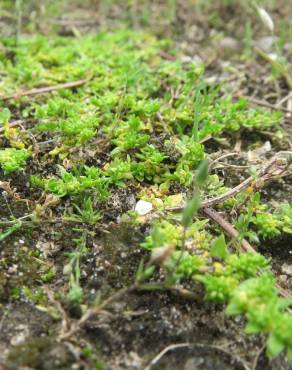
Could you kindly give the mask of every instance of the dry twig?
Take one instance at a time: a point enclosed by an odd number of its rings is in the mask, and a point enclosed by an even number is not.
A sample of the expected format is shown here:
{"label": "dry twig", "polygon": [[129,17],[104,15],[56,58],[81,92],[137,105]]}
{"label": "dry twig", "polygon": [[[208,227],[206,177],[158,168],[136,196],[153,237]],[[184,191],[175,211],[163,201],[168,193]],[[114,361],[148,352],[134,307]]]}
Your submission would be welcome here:
{"label": "dry twig", "polygon": [[[127,288],[123,288],[119,290],[110,296],[100,304],[94,308],[88,309],[85,313],[77,322],[72,325],[70,329],[65,332],[61,330],[60,339],[63,340],[67,340],[73,335],[77,333],[88,320],[95,316],[104,312],[105,308],[114,302],[118,300],[127,294],[128,294],[137,290],[143,291],[148,289],[146,289],[147,284],[145,285],[140,285],[135,283]],[[157,284],[156,287],[158,289],[162,289],[167,290],[185,299],[192,300],[198,299],[198,295],[195,293],[187,289],[185,289],[179,286],[165,287],[161,284]],[[152,283],[152,287],[156,286]]]}
{"label": "dry twig", "polygon": [[0,100],[4,100],[2,101],[13,99],[17,99],[24,96],[32,96],[47,93],[58,90],[63,89],[68,89],[77,87],[83,85],[90,80],[88,79],[83,79],[75,81],[51,86],[49,86],[35,89],[24,91],[9,95],[0,95]]}
{"label": "dry twig", "polygon": [[260,100],[252,97],[246,96],[239,96],[246,99],[252,103],[256,104],[256,105],[268,108],[272,110],[278,111],[282,111],[286,113],[292,113],[292,111],[286,108],[280,106],[276,104],[275,105],[263,100]]}
{"label": "dry twig", "polygon": [[[238,231],[227,221],[216,211],[214,209],[207,207],[206,207],[201,210],[206,216],[214,221],[219,225],[228,233],[231,238],[237,239],[240,235]],[[247,240],[243,239],[242,238],[241,245],[245,252],[256,252],[252,246],[251,246]]]}
{"label": "dry twig", "polygon": [[72,325],[71,329],[66,332],[61,334],[60,337],[61,340],[66,340],[70,338],[70,337],[80,330],[83,325],[92,317],[99,314],[100,313],[110,304],[119,299],[126,294],[127,294],[135,290],[136,290],[137,286],[138,285],[134,284],[133,285],[127,288],[127,287],[119,290],[104,301],[99,305],[98,306],[91,309],[88,309],[85,313],[76,323]]}
{"label": "dry twig", "polygon": [[230,353],[230,351],[226,350],[219,346],[206,344],[202,343],[195,343],[185,342],[187,343],[183,343],[173,344],[166,347],[155,356],[145,368],[144,370],[151,370],[153,366],[155,366],[168,352],[179,349],[183,348],[187,348],[191,349],[195,348],[208,349],[212,349],[216,351],[221,352],[228,356],[229,357],[233,358],[237,364],[241,365],[245,370],[251,370],[247,363],[237,355],[235,354]]}
{"label": "dry twig", "polygon": [[57,309],[59,312],[62,319],[61,334],[62,335],[68,331],[69,326],[68,321],[68,317],[60,302],[59,301],[55,299],[54,294],[49,288],[48,286],[44,288],[49,300],[53,305],[57,307]]}
{"label": "dry twig", "polygon": [[252,370],[256,370],[258,363],[259,359],[265,348],[266,346],[266,342],[260,349],[257,353],[254,359],[252,366]]}
{"label": "dry twig", "polygon": [[[255,181],[255,188],[262,186],[263,176],[267,174],[271,168],[278,160],[281,155],[292,155],[292,151],[281,151],[274,156],[265,164],[258,170],[256,177],[258,180],[251,176],[235,187],[223,194],[213,198],[205,200],[201,203],[201,208],[209,207],[223,202],[235,196],[239,193],[247,188]],[[186,205],[181,206],[171,207],[166,208],[166,211],[182,211]]]}

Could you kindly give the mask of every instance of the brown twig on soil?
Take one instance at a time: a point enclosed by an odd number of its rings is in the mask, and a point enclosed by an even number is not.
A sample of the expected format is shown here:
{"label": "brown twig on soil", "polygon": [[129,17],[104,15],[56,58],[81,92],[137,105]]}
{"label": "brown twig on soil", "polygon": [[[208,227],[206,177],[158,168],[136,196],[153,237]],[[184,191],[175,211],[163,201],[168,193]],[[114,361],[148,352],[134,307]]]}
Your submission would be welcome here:
{"label": "brown twig on soil", "polygon": [[246,166],[242,165],[243,166],[237,165],[233,165],[228,163],[218,162],[217,161],[217,166],[214,167],[214,169],[220,168],[224,168],[229,167],[227,168],[241,169],[245,169],[250,168],[250,166]]}
{"label": "brown twig on soil", "polygon": [[223,159],[233,156],[239,156],[239,153],[237,152],[232,152],[230,153],[226,153],[216,158],[210,162],[209,167],[210,168],[214,167],[213,166],[216,162],[220,162]]}
{"label": "brown twig on soil", "polygon": [[289,94],[287,95],[278,102],[277,101],[276,107],[281,107],[285,102],[290,100],[292,97],[292,92],[289,92],[291,93],[287,93]]}
{"label": "brown twig on soil", "polygon": [[191,344],[192,343],[187,342],[185,343],[173,344],[166,347],[155,356],[151,361],[145,368],[144,370],[151,370],[152,366],[156,365],[161,358],[168,352],[174,350],[182,348],[190,348]]}
{"label": "brown twig on soil", "polygon": [[47,295],[50,302],[56,307],[60,314],[62,319],[61,334],[62,336],[62,334],[67,332],[69,327],[68,321],[68,317],[60,302],[59,301],[55,299],[53,291],[52,292],[48,286],[45,286],[44,289]]}
{"label": "brown twig on soil", "polygon": [[260,357],[266,346],[266,342],[260,349],[257,353],[254,359],[252,366],[252,370],[256,370],[258,363]]}
{"label": "brown twig on soil", "polygon": [[[214,221],[224,229],[232,238],[237,239],[240,235],[238,231],[226,220],[216,211],[213,209],[209,207],[205,207],[201,209],[201,212],[205,214],[208,218],[213,220]],[[242,238],[241,245],[245,252],[251,252],[256,253],[256,252],[252,246],[251,246],[247,240],[243,239]]]}
{"label": "brown twig on soil", "polygon": [[163,50],[162,49],[159,53],[160,56],[164,59],[171,61],[175,61],[178,59],[175,56],[171,55],[165,51]]}
{"label": "brown twig on soil", "polygon": [[[221,203],[235,196],[239,193],[247,188],[254,182],[256,183],[254,188],[259,187],[259,182],[262,182],[263,176],[267,174],[271,167],[276,163],[280,156],[285,154],[292,155],[292,151],[281,151],[274,156],[264,165],[258,171],[256,176],[259,180],[258,181],[253,177],[251,176],[235,187],[223,194],[213,198],[205,200],[201,203],[201,208],[210,207],[214,205]],[[181,206],[171,207],[166,208],[166,211],[182,211],[186,205]]]}
{"label": "brown twig on soil", "polygon": [[88,309],[85,313],[76,323],[72,325],[71,329],[65,333],[60,334],[60,339],[62,340],[66,340],[68,339],[77,332],[81,329],[81,328],[92,316],[97,315],[103,311],[108,305],[119,299],[126,294],[127,294],[137,289],[137,286],[138,285],[134,284],[129,287],[123,288],[119,290],[101,303],[101,304],[94,308],[90,309]]}
{"label": "brown twig on soil", "polygon": [[47,93],[58,90],[63,89],[68,89],[76,87],[83,85],[90,80],[88,79],[82,79],[76,81],[49,86],[30,90],[24,91],[17,93],[9,95],[0,95],[0,100],[4,100],[3,101],[11,99],[17,99],[24,96],[32,96]]}
{"label": "brown twig on soil", "polygon": [[276,105],[266,102],[267,101],[257,99],[252,97],[247,96],[243,95],[245,96],[243,96],[241,95],[236,97],[242,97],[246,99],[252,103],[256,104],[256,105],[268,108],[272,110],[281,111],[285,112],[286,113],[292,113],[292,111],[286,108]]}
{"label": "brown twig on soil", "polygon": [[164,356],[164,355],[173,350],[179,349],[182,348],[186,348],[193,349],[191,348],[212,349],[223,353],[229,357],[235,360],[236,363],[241,365],[245,370],[251,370],[248,364],[236,354],[233,354],[223,348],[219,346],[206,344],[202,343],[194,343],[187,342],[183,343],[173,344],[166,347],[156,355],[144,369],[145,370],[151,370],[153,366],[155,366]]}
{"label": "brown twig on soil", "polygon": [[49,23],[61,26],[80,26],[78,27],[87,26],[91,26],[98,25],[100,22],[101,21],[97,18],[91,17],[93,18],[87,19],[73,19],[55,18],[49,19]]}
{"label": "brown twig on soil", "polygon": [[[6,317],[8,316],[9,312],[9,306],[11,305],[9,305],[7,310],[4,311],[0,320],[0,333],[2,330],[3,324]],[[0,369],[1,370],[1,367]]]}
{"label": "brown twig on soil", "polygon": [[[20,120],[14,120],[8,123],[10,124],[6,125],[8,126],[8,128],[18,127],[18,126],[20,127],[22,132],[26,131],[25,127],[23,126],[26,125],[28,122],[28,121],[23,119],[18,119]],[[7,127],[1,126],[0,127],[0,135],[2,135],[6,128]],[[38,121],[34,119],[30,119],[29,118],[29,123],[35,124],[34,123]],[[1,100],[1,95],[0,98]]]}
{"label": "brown twig on soil", "polygon": [[[67,332],[62,331],[59,338],[62,340],[67,340],[73,335],[79,331],[82,327],[90,318],[103,312],[105,312],[105,308],[112,303],[123,297],[124,295],[128,294],[137,290],[141,291],[146,290],[146,285],[140,285],[135,283],[127,288],[123,288],[119,290],[109,297],[96,307],[87,310],[83,316],[74,324],[72,326]],[[194,300],[198,298],[197,294],[187,289],[185,289],[179,286],[173,286],[168,288],[161,285],[162,284],[157,284],[157,288],[167,290],[185,299],[189,299]],[[152,287],[155,285],[153,283]]]}

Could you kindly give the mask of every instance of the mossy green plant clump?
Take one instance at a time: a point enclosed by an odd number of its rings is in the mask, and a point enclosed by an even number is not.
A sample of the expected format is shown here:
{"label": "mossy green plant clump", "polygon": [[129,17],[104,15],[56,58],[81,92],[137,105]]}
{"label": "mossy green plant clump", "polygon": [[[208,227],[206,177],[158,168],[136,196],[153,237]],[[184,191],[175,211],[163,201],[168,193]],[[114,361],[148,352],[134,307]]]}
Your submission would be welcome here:
{"label": "mossy green plant clump", "polygon": [[[163,248],[170,249],[171,253],[163,260],[161,265],[166,274],[165,284],[176,284],[187,279],[202,283],[205,289],[205,300],[221,303],[227,303],[226,314],[231,315],[237,315],[244,314],[246,318],[246,334],[264,333],[268,335],[267,352],[269,356],[274,357],[286,349],[290,362],[292,351],[292,336],[291,332],[292,318],[285,310],[292,302],[287,299],[280,298],[279,293],[275,285],[275,279],[270,270],[269,261],[258,253],[248,253],[240,254],[228,252],[224,237],[221,236],[211,243],[209,234],[205,235],[200,230],[203,224],[197,223],[191,225],[184,237],[184,250],[182,251],[183,228],[163,221],[154,227],[151,235],[147,237],[142,246],[146,248]],[[209,247],[207,251],[205,248],[205,242]],[[198,241],[204,239],[203,244]]]}
{"label": "mossy green plant clump", "polygon": [[[32,170],[30,185],[58,198],[61,205],[67,203],[61,221],[82,224],[82,238],[75,240],[76,248],[65,254],[70,259],[64,269],[64,275],[68,275],[67,300],[76,304],[83,304],[86,298],[82,286],[82,258],[87,252],[86,238],[94,227],[106,217],[105,205],[117,192],[131,190],[134,197],[151,202],[156,220],[135,214],[132,208],[128,214],[128,222],[138,226],[142,223],[152,225],[152,231],[144,240],[142,247],[154,254],[160,247],[168,256],[160,264],[165,274],[166,286],[187,281],[205,288],[205,299],[227,305],[227,314],[245,314],[248,333],[264,333],[268,335],[268,353],[273,356],[286,349],[291,357],[292,345],[291,331],[279,332],[282,326],[291,327],[291,317],[284,310],[291,303],[279,298],[269,263],[262,255],[250,253],[242,254],[228,247],[223,235],[215,238],[218,233],[203,216],[197,214],[204,199],[225,193],[228,188],[217,174],[208,174],[206,140],[211,139],[218,144],[224,134],[233,139],[240,131],[257,133],[267,130],[277,132],[282,122],[282,114],[278,112],[267,112],[261,109],[250,109],[246,100],[242,98],[236,101],[225,95],[220,86],[210,86],[204,76],[204,68],[202,63],[164,60],[161,50],[170,50],[170,41],[162,41],[143,33],[122,30],[114,33],[106,33],[74,39],[60,37],[49,39],[43,37],[23,38],[16,47],[6,38],[0,53],[0,63],[3,70],[2,89],[8,94],[42,86],[48,86],[80,79],[85,80],[81,85],[72,89],[57,89],[47,96],[23,97],[18,100],[10,100],[11,111],[15,110],[23,118],[35,122],[26,129],[28,135],[23,139],[19,133],[6,129],[4,147],[0,152],[0,164],[6,174],[22,169],[31,152],[26,142],[33,136],[31,146],[41,171]],[[291,231],[291,205],[284,204],[273,214],[266,213],[270,208],[261,202],[259,196],[244,193],[221,204],[222,209],[241,210],[237,225],[240,232],[238,240],[232,240],[230,244],[238,247],[242,238],[271,238]],[[182,216],[171,212],[167,207],[184,204],[190,198]],[[43,282],[51,282],[55,276],[55,270],[47,269],[41,278]],[[155,268],[148,265],[147,278],[151,278]],[[12,50],[15,56],[13,63],[7,56]],[[9,118],[6,111],[3,123],[7,126]]]}
{"label": "mossy green plant clump", "polygon": [[[229,97],[221,96],[217,87],[207,86],[203,78],[203,65],[193,62],[187,63],[166,61],[160,55],[160,50],[169,47],[168,42],[158,41],[153,37],[137,32],[121,31],[114,34],[103,34],[70,41],[60,38],[47,40],[43,37],[23,39],[16,50],[16,63],[11,64],[3,53],[2,60],[4,75],[2,82],[4,92],[10,93],[15,90],[20,90],[82,78],[89,78],[88,82],[76,91],[62,90],[54,93],[44,102],[32,99],[23,112],[24,116],[37,118],[38,122],[33,132],[45,133],[53,138],[55,146],[50,155],[57,155],[61,158],[72,158],[78,147],[85,148],[99,154],[98,148],[102,140],[110,144],[112,149],[106,165],[118,160],[129,165],[131,176],[140,181],[151,181],[168,186],[175,181],[187,186],[191,184],[192,171],[204,157],[204,149],[202,145],[194,141],[192,135],[196,89],[200,89],[201,93],[198,129],[198,139],[203,140],[209,135],[216,137],[226,131],[231,133],[242,128],[255,129],[278,128],[281,121],[281,115],[277,112],[269,114],[259,109],[248,109],[246,100],[242,99],[235,103]],[[152,142],[155,135],[164,135],[160,144]],[[4,46],[12,48],[8,40],[3,40]],[[178,97],[172,95],[175,90],[179,91]]]}
{"label": "mossy green plant clump", "polygon": [[8,174],[12,172],[17,171],[23,168],[26,162],[30,155],[29,151],[25,149],[7,148],[6,149],[0,150],[0,165],[4,171],[5,174]]}

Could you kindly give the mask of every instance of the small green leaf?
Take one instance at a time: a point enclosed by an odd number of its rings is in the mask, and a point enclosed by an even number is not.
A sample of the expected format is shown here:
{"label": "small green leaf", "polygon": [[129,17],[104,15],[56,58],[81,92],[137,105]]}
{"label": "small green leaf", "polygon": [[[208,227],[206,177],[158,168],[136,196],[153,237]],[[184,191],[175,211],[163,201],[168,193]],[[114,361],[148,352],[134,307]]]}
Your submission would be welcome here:
{"label": "small green leaf", "polygon": [[182,216],[182,220],[181,222],[184,227],[188,227],[192,221],[193,216],[195,215],[200,207],[200,203],[201,203],[199,196],[200,195],[195,195],[187,204],[183,211]]}
{"label": "small green leaf", "polygon": [[255,180],[257,179],[257,171],[255,166],[251,166],[248,171],[251,177],[253,177],[254,181]]}
{"label": "small green leaf", "polygon": [[2,241],[10,235],[16,231],[22,226],[20,222],[17,223],[13,225],[3,232],[0,233],[0,241]]}
{"label": "small green leaf", "polygon": [[267,341],[267,351],[269,356],[271,357],[275,357],[284,350],[285,345],[284,344],[284,343],[277,338],[277,336],[272,333],[271,333]]}
{"label": "small green leaf", "polygon": [[146,280],[152,276],[155,270],[155,266],[144,267],[144,262],[142,259],[139,264],[138,271],[137,269],[136,276],[136,281],[137,283],[141,283]]}
{"label": "small green leaf", "polygon": [[8,123],[10,119],[11,115],[10,110],[8,108],[4,108],[1,112],[0,110],[0,123],[3,124]]}
{"label": "small green leaf", "polygon": [[248,334],[256,334],[260,332],[261,330],[261,329],[257,323],[255,322],[248,322],[245,328],[245,333]]}
{"label": "small green leaf", "polygon": [[195,177],[195,183],[199,186],[200,186],[204,185],[207,179],[208,175],[208,160],[203,160],[200,164],[196,172]]}
{"label": "small green leaf", "polygon": [[292,348],[288,348],[287,353],[288,361],[291,365],[292,363]]}
{"label": "small green leaf", "polygon": [[288,299],[280,298],[279,297],[277,305],[280,310],[283,310],[291,306],[292,306],[292,300]]}
{"label": "small green leaf", "polygon": [[247,232],[246,231],[245,236],[249,238],[250,241],[256,244],[259,244],[260,242],[260,240],[258,236],[255,232]]}
{"label": "small green leaf", "polygon": [[231,316],[233,315],[237,315],[241,314],[241,310],[240,309],[236,303],[229,303],[227,307],[225,313],[226,311],[226,314]]}
{"label": "small green leaf", "polygon": [[141,260],[138,266],[138,268],[136,272],[136,280],[138,281],[140,280],[143,273],[144,267],[144,262],[145,261]]}
{"label": "small green leaf", "polygon": [[285,227],[283,227],[283,232],[287,233],[288,234],[292,234],[292,227],[283,226]]}
{"label": "small green leaf", "polygon": [[151,233],[152,238],[154,247],[161,247],[163,245],[164,241],[164,237],[162,232],[158,226],[156,225],[155,225]]}
{"label": "small green leaf", "polygon": [[72,283],[71,285],[72,285],[69,292],[68,291],[67,298],[68,298],[70,302],[77,303],[79,303],[78,304],[82,302],[83,295],[83,291],[81,287],[76,283]]}
{"label": "small green leaf", "polygon": [[213,257],[222,258],[223,260],[227,257],[228,253],[224,235],[222,234],[216,239],[215,239],[212,245],[211,252],[211,256]]}
{"label": "small green leaf", "polygon": [[150,278],[153,274],[155,270],[155,266],[150,266],[146,268],[143,273],[143,280],[146,280]]}

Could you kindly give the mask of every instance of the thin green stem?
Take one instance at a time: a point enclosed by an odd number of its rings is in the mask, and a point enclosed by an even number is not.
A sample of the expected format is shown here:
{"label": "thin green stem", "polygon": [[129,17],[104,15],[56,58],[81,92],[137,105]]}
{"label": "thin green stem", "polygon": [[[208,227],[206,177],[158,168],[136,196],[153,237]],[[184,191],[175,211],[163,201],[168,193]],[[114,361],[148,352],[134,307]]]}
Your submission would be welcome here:
{"label": "thin green stem", "polygon": [[199,118],[201,107],[201,95],[199,87],[196,92],[195,102],[194,117],[194,123],[192,131],[192,136],[195,142],[198,142],[199,138],[198,139],[199,123]]}
{"label": "thin green stem", "polygon": [[23,3],[22,0],[16,0],[15,4],[16,16],[16,45],[18,45],[20,40],[22,24],[22,7]]}

